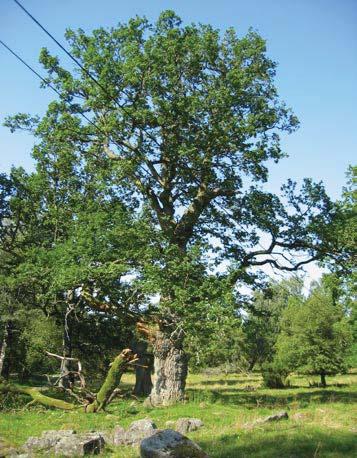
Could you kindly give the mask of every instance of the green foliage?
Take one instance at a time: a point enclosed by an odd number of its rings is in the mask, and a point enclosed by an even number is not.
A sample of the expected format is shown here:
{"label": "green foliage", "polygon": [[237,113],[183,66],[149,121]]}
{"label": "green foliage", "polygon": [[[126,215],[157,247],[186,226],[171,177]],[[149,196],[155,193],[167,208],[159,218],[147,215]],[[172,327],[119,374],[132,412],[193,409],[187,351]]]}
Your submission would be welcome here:
{"label": "green foliage", "polygon": [[284,388],[288,386],[287,379],[289,372],[285,364],[278,360],[275,360],[271,362],[265,362],[262,366],[262,376],[264,385],[268,388],[275,389],[279,389]]}
{"label": "green foliage", "polygon": [[[20,360],[33,370],[41,365],[41,351],[48,344],[58,346],[61,333],[71,340],[73,354],[81,357],[88,371],[103,371],[118,347],[131,340],[135,323],[148,315],[171,330],[184,329],[193,366],[219,365],[225,362],[244,368],[251,359],[261,362],[268,357],[278,332],[278,317],[286,303],[286,296],[273,293],[275,305],[271,307],[261,298],[256,300],[261,319],[250,316],[244,327],[240,315],[241,301],[235,290],[237,283],[257,284],[262,276],[251,268],[267,265],[292,272],[307,262],[322,258],[326,253],[326,227],[331,224],[335,209],[321,184],[305,179],[300,190],[291,180],[282,188],[280,196],[264,191],[263,184],[269,179],[268,163],[285,157],[280,145],[280,133],[294,131],[298,124],[296,118],[280,99],[274,83],[276,64],[267,56],[265,40],[252,30],[240,38],[232,28],[223,33],[208,25],[196,24],[185,25],[173,11],[164,11],[153,25],[145,18],[137,17],[108,30],[100,28],[90,33],[68,30],[66,36],[73,54],[88,72],[72,73],[63,68],[58,58],[45,49],[41,50],[40,61],[48,73],[48,80],[60,95],[40,118],[20,113],[4,122],[12,130],[23,129],[32,131],[36,141],[33,153],[36,171],[27,175],[22,169],[13,169],[9,177],[0,174],[0,278],[12,305],[5,321],[17,326],[19,339],[9,350],[9,355],[21,348]],[[41,311],[49,326],[40,339],[30,336],[40,315],[26,327],[17,324],[17,311]],[[268,241],[267,249],[256,249]],[[84,121],[82,113],[92,120]],[[259,334],[260,343],[253,340]]]}
{"label": "green foliage", "polygon": [[303,284],[302,280],[297,277],[290,277],[292,278],[278,282],[274,282],[270,284],[262,291],[256,292],[251,303],[247,311],[247,315],[244,320],[243,327],[245,338],[244,350],[249,366],[251,371],[255,365],[260,365],[266,361],[272,361],[275,351],[274,347],[280,331],[280,321],[282,313],[291,302],[302,299],[302,288]]}
{"label": "green foliage", "polygon": [[347,372],[347,356],[352,343],[352,335],[351,328],[342,305],[334,299],[333,292],[326,281],[320,285],[316,285],[308,299],[302,302],[296,302],[288,306],[282,315],[281,324],[281,332],[278,338],[276,346],[277,350],[276,359],[288,369],[307,374],[318,374],[322,376]]}

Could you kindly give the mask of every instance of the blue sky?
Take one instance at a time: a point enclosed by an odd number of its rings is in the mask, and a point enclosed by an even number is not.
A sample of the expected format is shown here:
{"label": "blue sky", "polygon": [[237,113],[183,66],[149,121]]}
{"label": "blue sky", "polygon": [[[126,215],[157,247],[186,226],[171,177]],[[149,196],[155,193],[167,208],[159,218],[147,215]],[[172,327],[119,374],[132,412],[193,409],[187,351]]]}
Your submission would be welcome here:
{"label": "blue sky", "polygon": [[[268,53],[271,58],[279,63],[276,83],[281,96],[300,118],[301,126],[297,132],[283,138],[284,149],[289,154],[289,158],[272,167],[269,188],[275,192],[288,177],[298,180],[308,175],[317,180],[323,180],[330,195],[337,199],[345,182],[345,173],[348,165],[357,162],[357,0],[235,0],[174,0],[133,0],[129,2],[117,0],[22,0],[23,4],[36,17],[61,41],[66,27],[83,28],[88,31],[99,26],[112,26],[135,15],[145,15],[153,21],[163,9],[173,9],[187,22],[197,22],[210,23],[221,29],[233,26],[241,36],[251,27],[255,28],[267,41]],[[6,115],[18,112],[43,113],[54,94],[48,89],[40,89],[38,80],[0,46],[0,124]],[[56,46],[19,8],[12,0],[1,0],[0,5],[0,38],[20,54],[41,73],[41,67],[37,63],[40,47],[47,46],[50,51],[59,55],[68,68],[73,67]],[[31,168],[32,162],[30,154],[34,139],[23,133],[11,134],[4,128],[0,127],[0,171],[8,171],[12,164]]]}

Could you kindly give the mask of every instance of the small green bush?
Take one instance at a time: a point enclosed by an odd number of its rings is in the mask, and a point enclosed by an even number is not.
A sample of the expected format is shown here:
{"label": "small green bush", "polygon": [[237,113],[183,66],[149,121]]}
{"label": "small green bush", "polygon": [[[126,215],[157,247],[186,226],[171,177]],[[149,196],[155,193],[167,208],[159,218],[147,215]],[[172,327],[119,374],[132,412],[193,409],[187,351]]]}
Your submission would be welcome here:
{"label": "small green bush", "polygon": [[278,362],[274,361],[272,362],[262,364],[262,371],[263,383],[265,387],[274,389],[284,388],[288,386],[287,378],[290,372]]}

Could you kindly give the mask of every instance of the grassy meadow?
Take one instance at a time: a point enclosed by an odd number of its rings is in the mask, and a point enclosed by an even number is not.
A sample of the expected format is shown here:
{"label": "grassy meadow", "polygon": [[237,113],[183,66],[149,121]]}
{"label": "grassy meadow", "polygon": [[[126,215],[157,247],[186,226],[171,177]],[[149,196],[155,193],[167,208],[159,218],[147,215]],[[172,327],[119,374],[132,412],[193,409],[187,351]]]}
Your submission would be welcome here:
{"label": "grassy meadow", "polygon": [[[313,380],[296,376],[291,377],[291,388],[276,390],[262,388],[262,382],[259,374],[238,375],[232,374],[211,375],[193,374],[189,376],[187,389],[188,401],[180,405],[157,409],[144,407],[141,401],[131,397],[116,400],[108,407],[107,412],[96,414],[86,414],[81,411],[69,412],[50,410],[36,406],[24,407],[24,399],[18,399],[18,406],[10,405],[10,400],[2,399],[5,408],[0,414],[0,437],[11,445],[18,446],[25,442],[29,436],[40,435],[42,431],[53,429],[74,429],[78,431],[103,430],[111,429],[116,425],[127,427],[132,421],[147,417],[152,418],[159,428],[165,428],[165,422],[182,417],[194,417],[202,419],[206,426],[198,431],[193,432],[187,435],[195,441],[213,458],[226,458],[253,457],[268,458],[287,457],[291,458],[304,457],[316,458],[351,457],[357,456],[357,370],[346,375],[327,378],[328,387],[324,389],[308,386]],[[290,418],[279,422],[252,427],[251,423],[256,419],[282,410],[287,410]],[[139,456],[138,448],[130,447],[106,448],[104,456],[126,458]],[[123,379],[124,387],[129,388],[134,379],[132,374],[126,374]]]}

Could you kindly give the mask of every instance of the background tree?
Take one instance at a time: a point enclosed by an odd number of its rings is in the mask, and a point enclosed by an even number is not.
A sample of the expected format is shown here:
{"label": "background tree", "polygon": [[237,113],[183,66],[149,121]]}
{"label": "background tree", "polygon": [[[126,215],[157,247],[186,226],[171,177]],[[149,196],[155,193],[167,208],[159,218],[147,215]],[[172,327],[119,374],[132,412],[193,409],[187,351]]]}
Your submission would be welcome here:
{"label": "background tree", "polygon": [[[145,328],[153,343],[156,372],[151,400],[155,404],[166,404],[183,399],[187,365],[183,342],[186,314],[200,318],[202,300],[185,293],[187,282],[198,277],[194,267],[200,264],[209,275],[224,259],[229,266],[227,280],[233,288],[238,281],[253,282],[256,277],[248,270],[252,266],[270,265],[278,269],[293,270],[323,254],[321,239],[325,225],[330,221],[332,206],[321,185],[306,179],[299,194],[291,181],[283,189],[283,201],[261,187],[268,179],[268,161],[278,162],[284,155],[279,144],[279,131],[292,132],[298,121],[279,99],[274,83],[276,64],[267,57],[264,39],[252,31],[240,39],[231,28],[223,34],[207,25],[182,25],[181,20],[171,10],[162,13],[155,25],[142,18],[135,18],[110,30],[99,29],[88,35],[83,30],[66,32],[72,53],[82,66],[78,74],[67,71],[46,49],[42,50],[40,60],[49,73],[48,79],[60,94],[60,99],[50,105],[39,125],[36,119],[20,114],[6,121],[11,128],[34,129],[40,148],[51,145],[53,139],[67,151],[77,157],[78,164],[87,164],[93,171],[110,173],[113,188],[133,211],[144,212],[149,220],[153,238],[159,242],[159,258],[144,256],[142,269],[147,294],[160,296],[157,317],[151,331]],[[293,256],[304,251],[307,256],[296,261]],[[89,121],[83,122],[83,113]]]}
{"label": "background tree", "polygon": [[292,300],[303,300],[302,292],[303,282],[299,277],[293,277],[288,279],[277,282],[273,282],[267,286],[264,290],[256,292],[248,309],[248,314],[244,320],[243,329],[245,337],[245,344],[244,348],[246,355],[249,370],[252,370],[256,364],[261,365],[266,361],[271,361],[274,357],[275,349],[274,349],[280,330],[280,322],[283,312]]}
{"label": "background tree", "polygon": [[302,374],[320,375],[322,387],[326,387],[326,376],[346,372],[348,367],[346,358],[350,349],[352,341],[352,335],[350,325],[346,316],[346,311],[336,298],[326,276],[321,284],[315,286],[307,300],[300,302],[296,301],[289,305],[282,314],[281,325],[282,329],[276,344],[276,359],[289,370],[295,370]]}

